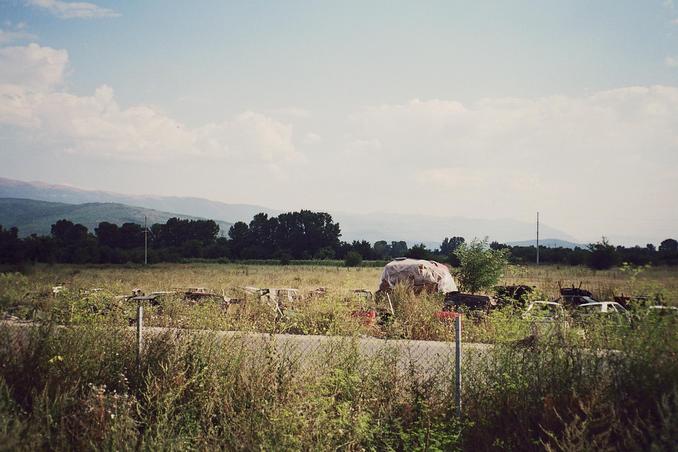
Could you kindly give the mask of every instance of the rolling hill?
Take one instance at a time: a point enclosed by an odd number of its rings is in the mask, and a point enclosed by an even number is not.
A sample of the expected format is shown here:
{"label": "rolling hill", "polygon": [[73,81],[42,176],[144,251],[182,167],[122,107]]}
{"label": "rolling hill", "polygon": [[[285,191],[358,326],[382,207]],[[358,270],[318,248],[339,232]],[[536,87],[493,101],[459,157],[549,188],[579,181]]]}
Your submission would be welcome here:
{"label": "rolling hill", "polygon": [[[438,247],[445,237],[462,236],[468,239],[485,237],[502,242],[528,240],[534,236],[534,223],[509,219],[482,219],[451,216],[417,215],[381,212],[364,214],[341,212],[330,212],[335,220],[341,224],[342,239],[346,241],[365,240],[372,242],[379,240],[403,240],[410,244],[423,243],[430,247]],[[101,191],[85,190],[68,186],[48,184],[41,182],[28,182],[0,177],[0,197],[13,198],[24,198],[69,204],[93,203],[120,204],[164,212],[178,212],[184,217],[208,218],[228,223],[239,221],[249,222],[254,215],[261,212],[274,216],[282,211],[261,206],[245,204],[232,204],[200,198],[145,195],[130,195]],[[542,234],[546,237],[574,242],[575,238],[560,230],[542,223]]]}
{"label": "rolling hill", "polygon": [[185,216],[207,218],[232,223],[241,220],[248,221],[256,214],[262,212],[272,214],[278,214],[275,210],[260,206],[244,204],[230,204],[201,198],[145,195],[129,195],[103,191],[85,190],[68,186],[48,184],[41,182],[26,182],[0,177],[0,198],[21,198],[70,204],[97,203],[107,203],[122,204],[165,212],[178,212]]}
{"label": "rolling hill", "polygon": [[[166,222],[169,218],[176,217],[187,219],[200,219],[198,217],[172,213],[117,203],[95,203],[71,204],[14,198],[0,198],[0,225],[6,228],[17,226],[20,236],[27,236],[31,234],[46,235],[50,233],[51,225],[61,219],[67,219],[75,223],[83,224],[92,232],[100,222],[105,221],[119,225],[128,222],[143,224],[145,215],[149,225]],[[232,223],[217,221],[222,234],[226,234]]]}

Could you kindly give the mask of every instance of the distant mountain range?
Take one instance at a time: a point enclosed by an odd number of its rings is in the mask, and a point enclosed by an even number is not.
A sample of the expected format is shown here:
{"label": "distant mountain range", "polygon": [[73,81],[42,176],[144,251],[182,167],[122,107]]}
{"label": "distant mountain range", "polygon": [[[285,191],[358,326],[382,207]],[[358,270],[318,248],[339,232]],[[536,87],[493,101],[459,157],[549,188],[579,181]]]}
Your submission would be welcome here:
{"label": "distant mountain range", "polygon": [[[586,244],[576,243],[564,240],[556,239],[540,239],[539,243],[540,247],[555,248],[566,248],[573,249],[577,247],[584,248],[588,245]],[[536,246],[536,240],[526,240],[524,241],[515,241],[509,242],[506,244],[513,246]]]}
{"label": "distant mountain range", "polygon": [[[376,213],[360,215],[340,213],[332,216],[341,224],[345,239],[364,239],[369,241],[384,240],[406,240],[408,244],[423,243],[430,247],[439,247],[444,237],[461,236],[468,240],[487,237],[491,240],[506,243],[510,241],[524,239],[534,235],[535,224],[509,219],[485,219],[423,215]],[[555,237],[564,240],[574,240],[570,236],[563,232],[542,224],[541,229],[542,234],[547,237]]]}
{"label": "distant mountain range", "polygon": [[86,190],[63,185],[57,185],[40,182],[26,182],[0,177],[0,198],[22,198],[70,204],[97,203],[112,203],[123,204],[167,212],[175,212],[191,216],[206,218],[233,223],[240,220],[248,221],[256,214],[260,212],[269,213],[277,213],[272,209],[259,206],[243,204],[228,204],[201,198],[143,195],[129,195],[104,191]]}
{"label": "distant mountain range", "polygon": [[[66,204],[95,204],[97,213],[88,220],[90,225],[94,220],[115,222],[114,218],[131,217],[120,212],[123,207],[136,210],[150,209],[158,212],[156,221],[162,221],[163,215],[208,218],[225,224],[240,221],[249,222],[254,215],[261,212],[271,215],[280,214],[280,210],[254,205],[225,203],[201,198],[145,195],[128,195],[103,191],[85,190],[68,186],[48,184],[41,182],[27,182],[6,178],[0,178],[0,198],[22,198]],[[528,239],[534,235],[534,225],[530,222],[525,222],[512,219],[480,219],[457,217],[384,213],[359,214],[340,212],[329,212],[341,226],[343,240],[367,240],[371,242],[379,240],[405,240],[408,244],[423,243],[430,247],[438,247],[444,237],[461,236],[467,239],[487,237],[503,243]],[[575,242],[574,238],[563,232],[542,223],[541,230],[543,236],[566,241]],[[0,224],[7,224],[0,216]],[[111,209],[109,217],[105,209]],[[143,222],[143,212],[139,221]]]}
{"label": "distant mountain range", "polygon": [[[132,223],[143,224],[145,215],[149,225],[156,223],[165,223],[169,218],[176,217],[187,219],[199,219],[197,217],[172,213],[115,203],[96,203],[74,204],[59,203],[15,198],[0,198],[0,224],[7,228],[16,226],[21,236],[27,236],[32,234],[45,235],[50,233],[51,225],[62,219],[67,219],[73,222],[82,224],[88,228],[91,233],[94,229],[102,220],[120,225],[128,222]],[[222,233],[227,233],[232,223],[218,221]]]}

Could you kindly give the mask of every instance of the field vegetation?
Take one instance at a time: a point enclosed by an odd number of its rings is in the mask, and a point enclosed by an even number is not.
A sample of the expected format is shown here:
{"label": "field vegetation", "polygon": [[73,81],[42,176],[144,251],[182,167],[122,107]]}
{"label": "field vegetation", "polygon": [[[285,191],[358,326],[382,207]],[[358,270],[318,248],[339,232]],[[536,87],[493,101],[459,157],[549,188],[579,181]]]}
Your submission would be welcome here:
{"label": "field vegetation", "polygon": [[[352,315],[353,311],[371,309],[369,302],[351,292],[357,288],[376,289],[381,271],[377,268],[211,264],[195,263],[146,266],[34,266],[26,274],[0,273],[0,308],[8,319],[32,320],[31,327],[7,320],[0,327],[0,444],[9,449],[91,449],[368,450],[517,450],[672,449],[678,436],[678,340],[675,316],[648,316],[639,305],[628,322],[593,322],[534,335],[534,322],[522,318],[520,308],[508,307],[481,318],[467,317],[463,323],[464,341],[489,343],[482,353],[469,353],[464,357],[463,418],[457,418],[454,409],[454,379],[451,373],[423,367],[395,345],[369,357],[360,353],[356,342],[363,336],[418,340],[452,340],[453,326],[435,316],[443,300],[435,295],[417,296],[399,287],[393,297],[395,314],[386,324],[372,324]],[[567,267],[514,267],[509,267],[500,282],[536,285],[540,293],[534,297],[556,298],[559,286],[583,285],[603,300],[614,294],[641,295],[676,305],[678,273],[670,268],[622,268],[604,271]],[[133,330],[134,306],[115,297],[139,288],[146,292],[184,287],[207,287],[226,294],[240,286],[299,288],[303,294],[324,286],[326,297],[304,299],[277,316],[270,306],[252,301],[226,309],[218,302],[190,303],[172,295],[156,306],[146,306],[146,325],[176,328],[147,336],[142,358],[137,364]],[[197,328],[342,336],[350,339],[323,345],[310,356],[306,351],[275,347],[275,336],[254,340],[245,333],[221,340],[213,334],[195,334]],[[51,287],[65,285],[65,291],[53,296]]]}
{"label": "field vegetation", "polygon": [[[397,314],[383,325],[367,323],[351,314],[357,311],[391,310],[384,302],[376,303],[354,294],[353,289],[375,290],[378,284],[381,268],[364,268],[215,264],[195,264],[164,264],[149,266],[35,266],[29,274],[10,273],[0,274],[0,308],[8,315],[23,320],[53,321],[67,325],[93,321],[129,325],[135,321],[135,304],[124,300],[136,288],[146,293],[193,287],[204,287],[227,297],[243,297],[243,303],[229,306],[214,300],[195,303],[186,302],[181,295],[164,295],[160,304],[147,306],[145,323],[149,326],[302,334],[363,335],[392,338],[447,340],[452,338],[452,325],[435,317],[442,305],[442,296],[437,294],[416,296],[401,287],[391,299]],[[669,267],[647,268],[624,267],[606,271],[595,271],[584,268],[546,266],[536,267],[509,266],[499,283],[533,285],[538,289],[531,299],[553,300],[559,297],[559,287],[580,286],[591,290],[597,299],[609,300],[615,295],[643,296],[655,303],[676,304],[678,299],[678,271]],[[521,318],[520,306],[508,306],[480,319],[468,318],[464,339],[482,342],[522,339],[529,331],[533,322]],[[271,304],[263,303],[240,289],[247,286],[270,288],[298,288],[303,299],[288,304],[284,316],[280,316]],[[51,288],[60,284],[66,289],[54,297]],[[323,297],[310,296],[319,287],[327,289]],[[630,324],[615,325],[615,329],[632,328]]]}

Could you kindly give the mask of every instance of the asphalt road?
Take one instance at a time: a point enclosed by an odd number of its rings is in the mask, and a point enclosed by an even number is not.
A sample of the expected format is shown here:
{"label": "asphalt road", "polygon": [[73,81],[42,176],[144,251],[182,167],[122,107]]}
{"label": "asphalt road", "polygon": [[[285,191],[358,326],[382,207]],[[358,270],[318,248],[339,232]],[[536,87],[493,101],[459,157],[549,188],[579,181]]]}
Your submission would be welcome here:
{"label": "asphalt road", "polygon": [[[360,337],[277,334],[230,331],[185,329],[156,327],[144,327],[142,336],[145,341],[160,335],[185,336],[205,336],[215,339],[225,346],[254,350],[273,349],[279,354],[304,364],[312,365],[324,357],[353,346],[361,356],[369,358],[385,353],[395,353],[401,366],[410,368],[414,367],[426,372],[450,371],[454,368],[455,352],[455,342],[381,339],[370,337]],[[481,355],[492,349],[492,345],[477,343],[462,343],[462,364],[471,356]],[[31,322],[4,321],[0,321],[0,325],[18,328],[29,328],[37,325]],[[130,327],[129,331],[134,332],[137,327]]]}
{"label": "asphalt road", "polygon": [[[234,331],[193,330],[152,327],[148,327],[143,329],[145,337],[161,334],[172,334],[183,335],[188,334],[207,335],[225,343],[260,349],[264,347],[273,347],[278,353],[310,363],[316,362],[316,359],[348,347],[353,347],[363,356],[368,358],[385,353],[396,353],[401,366],[418,368],[430,371],[445,371],[453,369],[455,357],[455,342],[381,339],[370,337],[351,337],[339,336],[250,333]],[[462,343],[462,363],[471,356],[481,355],[492,349],[492,345],[477,343]]]}

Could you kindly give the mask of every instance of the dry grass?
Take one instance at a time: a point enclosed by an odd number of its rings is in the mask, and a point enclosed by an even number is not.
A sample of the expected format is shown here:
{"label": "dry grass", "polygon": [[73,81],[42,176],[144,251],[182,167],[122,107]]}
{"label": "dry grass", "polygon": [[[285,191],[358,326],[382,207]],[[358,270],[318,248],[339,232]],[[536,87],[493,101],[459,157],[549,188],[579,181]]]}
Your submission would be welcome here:
{"label": "dry grass", "polygon": [[[116,293],[128,294],[134,286],[148,291],[200,285],[219,291],[235,286],[294,287],[305,290],[326,286],[331,294],[321,301],[303,301],[283,320],[272,318],[261,304],[251,303],[241,312],[226,315],[216,303],[191,305],[174,296],[158,307],[147,308],[148,322],[179,326],[327,334],[370,334],[417,339],[450,339],[451,329],[432,318],[441,301],[439,295],[416,297],[401,288],[396,291],[395,317],[377,332],[370,332],[349,314],[361,304],[344,296],[357,287],[375,288],[380,270],[325,267],[289,267],[195,264],[140,267],[37,266],[30,275],[0,274],[0,310],[38,308],[59,323],[77,324],[77,328],[51,328],[49,322],[40,328],[26,329],[27,338],[5,323],[0,328],[0,446],[18,450],[154,450],[159,449],[304,450],[672,450],[678,430],[677,330],[671,318],[651,319],[623,328],[602,326],[594,331],[611,335],[598,342],[616,345],[615,353],[592,353],[590,344],[579,348],[577,338],[548,336],[527,346],[514,340],[524,334],[520,321],[509,312],[497,311],[475,326],[470,318],[463,330],[483,338],[506,339],[470,361],[465,355],[463,391],[465,422],[458,424],[453,411],[454,381],[447,372],[425,372],[413,362],[403,367],[396,348],[368,358],[353,345],[318,350],[311,365],[301,366],[298,354],[237,339],[226,345],[207,335],[169,333],[147,338],[141,367],[136,366],[133,337],[123,311],[109,309]],[[556,296],[558,284],[587,286],[597,293],[658,290],[670,297],[675,297],[678,269],[597,272],[569,267],[512,268],[503,282],[537,284],[547,295]],[[71,290],[52,298],[50,288],[63,281]],[[84,296],[76,289],[105,288],[105,292]]]}
{"label": "dry grass", "polygon": [[[339,296],[347,295],[352,289],[363,288],[374,290],[378,287],[381,268],[347,268],[341,267],[202,264],[162,264],[145,267],[137,266],[94,266],[38,265],[29,277],[33,289],[47,289],[61,282],[73,288],[103,287],[113,293],[128,294],[134,288],[140,288],[145,291],[164,290],[180,287],[208,287],[218,292],[235,287],[249,286],[262,287],[290,287],[308,291],[322,286]],[[525,284],[534,285],[550,298],[557,298],[559,286],[581,286],[593,291],[596,296],[603,299],[610,299],[613,294],[652,295],[660,293],[668,304],[678,304],[678,267],[659,267],[644,269],[639,272],[621,269],[596,271],[583,267],[544,266],[510,266],[502,280],[502,284]]]}
{"label": "dry grass", "polygon": [[50,287],[61,282],[73,288],[86,288],[101,287],[116,293],[127,294],[134,288],[140,288],[146,292],[184,287],[206,287],[216,291],[227,290],[234,287],[252,286],[259,287],[289,287],[307,290],[323,287],[336,291],[347,291],[357,288],[365,288],[376,289],[381,269],[375,268],[355,268],[308,266],[286,266],[218,264],[191,263],[193,264],[159,264],[146,267],[140,266],[70,266],[64,265],[44,266],[39,264],[29,278],[38,286]]}

